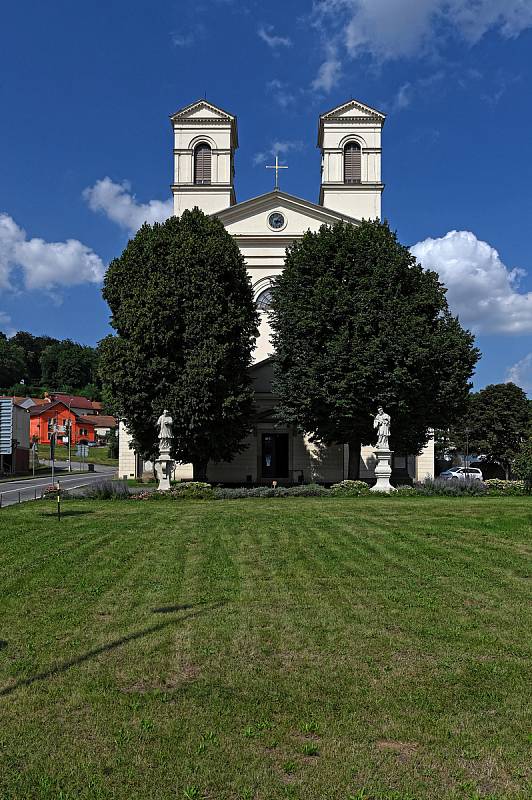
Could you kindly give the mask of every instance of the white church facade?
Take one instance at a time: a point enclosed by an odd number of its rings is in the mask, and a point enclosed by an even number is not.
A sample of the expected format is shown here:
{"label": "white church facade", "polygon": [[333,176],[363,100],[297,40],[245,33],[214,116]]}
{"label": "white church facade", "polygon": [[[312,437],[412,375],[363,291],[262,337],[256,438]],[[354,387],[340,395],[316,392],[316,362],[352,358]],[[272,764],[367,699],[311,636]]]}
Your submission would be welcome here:
{"label": "white church facade", "polygon": [[[174,181],[172,185],[175,216],[196,206],[208,214],[216,215],[236,241],[246,261],[260,318],[260,331],[253,357],[252,378],[255,391],[256,413],[253,428],[246,442],[247,448],[230,463],[209,463],[207,472],[209,481],[239,484],[256,483],[336,482],[347,477],[348,454],[347,445],[321,447],[311,443],[295,430],[279,424],[275,417],[275,397],[272,391],[273,366],[268,315],[271,282],[283,271],[286,247],[309,231],[317,231],[321,225],[344,221],[357,226],[359,220],[380,218],[383,186],[381,178],[381,138],[385,115],[359,101],[351,100],[321,115],[319,119],[318,143],[322,156],[321,185],[318,205],[277,189],[237,204],[234,185],[234,153],[238,146],[237,118],[203,99],[177,111],[171,118],[174,135]],[[394,456],[395,475],[420,479],[434,474],[434,449],[432,439],[419,456]],[[120,425],[119,476],[138,477],[145,467],[129,446],[127,431]],[[361,478],[373,482],[374,455],[372,446],[362,448]],[[176,467],[176,478],[192,478],[192,465],[181,464]]]}

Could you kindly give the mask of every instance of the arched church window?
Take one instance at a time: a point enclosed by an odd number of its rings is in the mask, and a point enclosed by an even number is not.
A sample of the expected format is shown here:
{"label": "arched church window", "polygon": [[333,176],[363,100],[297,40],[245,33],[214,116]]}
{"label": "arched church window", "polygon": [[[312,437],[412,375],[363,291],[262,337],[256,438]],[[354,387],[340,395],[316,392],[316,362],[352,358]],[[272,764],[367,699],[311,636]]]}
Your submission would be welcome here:
{"label": "arched church window", "polygon": [[349,142],[345,145],[344,152],[344,183],[349,184],[361,183],[361,150],[360,145],[356,142]]}
{"label": "arched church window", "polygon": [[194,151],[194,183],[198,185],[206,185],[211,184],[211,149],[209,145],[205,143],[199,143]]}
{"label": "arched church window", "polygon": [[256,306],[258,310],[266,312],[271,309],[272,299],[272,294],[270,288],[265,288],[258,296],[256,302]]}

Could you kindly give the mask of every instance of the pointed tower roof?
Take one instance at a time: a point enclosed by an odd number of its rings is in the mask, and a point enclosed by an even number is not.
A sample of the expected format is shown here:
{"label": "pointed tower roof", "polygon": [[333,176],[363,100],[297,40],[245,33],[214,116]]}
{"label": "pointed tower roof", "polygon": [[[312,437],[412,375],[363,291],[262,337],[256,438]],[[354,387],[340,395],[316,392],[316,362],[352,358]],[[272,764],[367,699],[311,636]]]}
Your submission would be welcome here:
{"label": "pointed tower roof", "polygon": [[205,99],[200,99],[178,110],[169,117],[173,127],[178,126],[198,125],[206,124],[210,126],[215,125],[231,125],[232,144],[235,149],[238,147],[238,139],[237,120],[236,116],[209,102]]}
{"label": "pointed tower roof", "polygon": [[319,119],[318,140],[318,146],[321,147],[323,142],[323,135],[324,123],[352,125],[354,123],[362,123],[366,121],[373,124],[377,123],[382,127],[386,118],[385,114],[355,99],[351,99],[339,105],[320,115]]}

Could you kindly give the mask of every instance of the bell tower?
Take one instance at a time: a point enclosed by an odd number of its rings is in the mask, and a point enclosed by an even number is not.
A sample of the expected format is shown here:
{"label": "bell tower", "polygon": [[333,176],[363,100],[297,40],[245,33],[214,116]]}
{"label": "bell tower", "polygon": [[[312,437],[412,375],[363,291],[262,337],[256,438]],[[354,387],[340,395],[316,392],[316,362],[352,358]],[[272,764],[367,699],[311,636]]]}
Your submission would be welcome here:
{"label": "bell tower", "polygon": [[384,114],[356,100],[351,100],[321,115],[319,119],[318,145],[322,153],[322,169],[320,199],[320,205],[358,219],[381,219],[381,196],[385,185],[381,181],[381,134],[385,119]]}
{"label": "bell tower", "polygon": [[235,204],[234,177],[234,153],[238,146],[238,138],[236,117],[204,100],[200,100],[181,109],[170,117],[174,133],[174,180],[172,187],[174,202],[174,214],[179,216],[186,209],[191,209],[197,206],[207,214],[215,213]]}

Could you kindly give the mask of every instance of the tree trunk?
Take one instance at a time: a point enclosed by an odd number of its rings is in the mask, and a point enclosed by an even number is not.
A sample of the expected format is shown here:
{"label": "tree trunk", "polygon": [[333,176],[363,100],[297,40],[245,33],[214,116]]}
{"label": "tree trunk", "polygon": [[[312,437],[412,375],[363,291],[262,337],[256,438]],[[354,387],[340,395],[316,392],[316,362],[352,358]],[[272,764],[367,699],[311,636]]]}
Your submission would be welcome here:
{"label": "tree trunk", "polygon": [[348,480],[359,480],[360,476],[361,441],[357,440],[353,440],[348,443],[349,450],[348,473]]}
{"label": "tree trunk", "polygon": [[207,466],[208,462],[206,460],[204,461],[193,462],[193,480],[199,482],[207,482]]}
{"label": "tree trunk", "polygon": [[510,475],[510,467],[508,462],[506,462],[504,466],[505,472],[505,477],[508,482]]}

